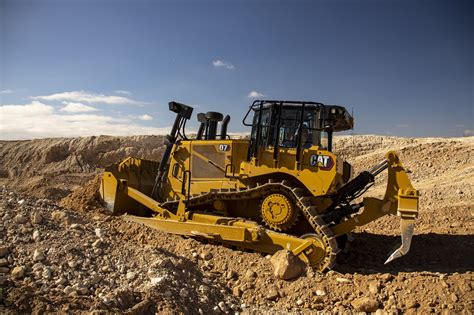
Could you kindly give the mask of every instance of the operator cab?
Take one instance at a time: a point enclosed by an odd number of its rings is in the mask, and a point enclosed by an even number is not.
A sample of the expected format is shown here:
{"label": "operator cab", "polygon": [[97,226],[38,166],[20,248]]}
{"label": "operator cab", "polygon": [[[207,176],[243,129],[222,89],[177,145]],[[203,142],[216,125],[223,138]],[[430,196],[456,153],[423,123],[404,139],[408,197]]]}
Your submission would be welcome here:
{"label": "operator cab", "polygon": [[[353,118],[344,107],[333,105],[325,105],[321,103],[313,102],[282,101],[256,100],[250,107],[248,112],[243,121],[244,125],[252,127],[251,134],[251,141],[250,156],[255,156],[258,147],[267,147],[280,148],[292,148],[297,150],[306,149],[312,146],[317,146],[321,149],[332,151],[332,138],[333,132],[348,130],[353,128]],[[251,111],[253,111],[253,119],[251,123],[246,121]]]}

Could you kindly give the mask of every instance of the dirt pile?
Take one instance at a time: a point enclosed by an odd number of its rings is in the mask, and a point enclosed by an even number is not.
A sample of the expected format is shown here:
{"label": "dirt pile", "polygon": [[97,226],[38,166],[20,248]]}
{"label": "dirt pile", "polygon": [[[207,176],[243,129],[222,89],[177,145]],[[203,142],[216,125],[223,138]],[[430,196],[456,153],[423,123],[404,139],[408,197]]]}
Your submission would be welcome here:
{"label": "dirt pile", "polygon": [[99,192],[101,180],[101,175],[99,174],[90,180],[81,187],[78,188],[64,198],[60,200],[59,205],[64,208],[78,211],[82,212],[87,211],[99,211],[103,210],[103,203],[100,198],[100,194]]}
{"label": "dirt pile", "polygon": [[119,161],[129,156],[133,156],[157,161],[162,155],[164,136],[140,136],[120,137],[100,136],[98,137],[45,139],[21,141],[0,141],[0,185],[5,185],[38,197],[58,200],[65,197],[73,190],[79,187],[102,171],[103,167]]}
{"label": "dirt pile", "polygon": [[[4,304],[7,308],[21,312],[47,312],[75,310],[144,313],[173,310],[186,313],[193,311],[209,313],[213,308],[240,311],[240,305],[223,283],[213,281],[214,277],[200,270],[200,263],[210,265],[196,254],[189,257],[178,255],[161,246],[146,245],[146,240],[156,235],[150,234],[143,240],[134,232],[138,227],[120,219],[98,214],[85,215],[59,207],[47,200],[24,197],[0,188],[1,245],[4,250],[0,259],[1,272],[9,276],[1,276],[0,313]],[[193,253],[192,241],[180,240],[180,245]],[[164,236],[157,233],[157,239]],[[175,246],[170,242],[169,248]]]}
{"label": "dirt pile", "polygon": [[[53,186],[66,191],[90,182],[64,199],[59,207],[49,199],[31,197],[38,189],[32,185],[38,175],[30,170],[17,167],[14,172],[4,165],[4,171],[24,193],[19,193],[6,179],[7,189],[0,190],[0,257],[0,269],[0,299],[8,311],[43,311],[72,310],[122,312],[174,311],[188,313],[209,312],[251,313],[272,312],[375,312],[385,314],[442,312],[472,314],[474,295],[473,291],[474,241],[474,138],[444,139],[433,138],[416,139],[370,136],[336,137],[335,151],[353,164],[357,172],[374,166],[390,149],[399,152],[415,187],[421,191],[421,205],[411,251],[408,255],[388,265],[383,264],[393,246],[399,243],[399,218],[385,217],[353,233],[353,240],[348,251],[343,254],[336,269],[326,274],[318,274],[309,269],[300,277],[292,281],[281,280],[274,276],[270,257],[254,253],[247,253],[162,233],[97,211],[96,176],[105,163],[122,159],[126,154],[101,151],[84,170],[63,168],[56,180],[54,162],[44,163],[43,151],[34,151],[35,147],[42,148],[58,141],[100,142],[96,138],[39,140],[41,146],[32,141],[21,152],[35,158],[42,171],[41,176],[52,178]],[[15,154],[25,168],[36,168],[34,160],[23,158],[13,143],[2,142],[0,161],[5,165]],[[130,150],[143,157],[157,159],[160,153],[159,141],[151,137],[142,137],[144,145]],[[381,175],[367,195],[383,196],[385,175]],[[133,144],[133,137],[109,138],[115,151],[121,143]],[[2,254],[2,247],[8,247],[8,253]],[[101,145],[89,145],[95,149]]]}

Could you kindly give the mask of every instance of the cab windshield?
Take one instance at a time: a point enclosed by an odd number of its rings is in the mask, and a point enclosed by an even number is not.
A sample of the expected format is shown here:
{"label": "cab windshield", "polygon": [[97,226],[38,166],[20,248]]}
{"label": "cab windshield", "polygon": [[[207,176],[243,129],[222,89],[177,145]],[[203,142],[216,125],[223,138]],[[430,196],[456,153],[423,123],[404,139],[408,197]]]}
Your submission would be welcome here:
{"label": "cab windshield", "polygon": [[[262,109],[261,126],[261,143],[267,146],[271,146],[275,143],[275,139],[278,134],[278,143],[281,148],[296,148],[297,146],[299,128],[302,116],[301,107],[291,106],[283,106],[281,114],[279,132],[276,132],[275,128],[278,125],[276,120],[278,116],[275,112],[279,111],[277,106]],[[328,141],[329,137],[327,132],[320,129],[320,122],[318,116],[319,112],[319,108],[315,107],[306,107],[303,115],[301,133],[301,147],[304,149],[314,146],[318,146],[322,149],[327,149],[329,145]],[[254,115],[254,125],[257,124],[259,113],[258,109]],[[252,133],[252,138],[256,137],[256,127]]]}

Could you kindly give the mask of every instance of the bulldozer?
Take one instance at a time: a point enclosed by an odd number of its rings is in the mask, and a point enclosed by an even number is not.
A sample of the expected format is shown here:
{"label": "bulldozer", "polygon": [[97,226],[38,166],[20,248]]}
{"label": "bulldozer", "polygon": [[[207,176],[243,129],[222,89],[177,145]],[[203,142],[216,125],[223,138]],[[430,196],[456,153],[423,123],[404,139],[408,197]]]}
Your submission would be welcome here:
{"label": "bulldozer", "polygon": [[[397,154],[392,151],[387,153],[380,163],[354,177],[352,165],[333,154],[333,133],[353,129],[355,118],[342,106],[304,101],[256,100],[250,106],[242,122],[244,126],[250,127],[250,135],[246,137],[231,137],[227,132],[230,116],[215,112],[197,113],[199,128],[191,137],[186,135],[186,122],[192,118],[193,107],[173,101],[169,103],[169,110],[177,114],[170,133],[166,136],[164,151],[160,162],[130,157],[105,169],[100,188],[101,197],[112,214],[123,215],[127,220],[140,223],[158,230],[228,246],[233,248],[271,254],[286,248],[307,264],[322,272],[335,268],[337,255],[347,244],[348,235],[357,228],[386,215],[398,215],[401,219],[401,244],[388,256],[387,263],[404,255],[409,251],[418,210],[419,192],[413,187]],[[361,196],[374,184],[376,175],[388,170],[386,193],[382,199]]]}

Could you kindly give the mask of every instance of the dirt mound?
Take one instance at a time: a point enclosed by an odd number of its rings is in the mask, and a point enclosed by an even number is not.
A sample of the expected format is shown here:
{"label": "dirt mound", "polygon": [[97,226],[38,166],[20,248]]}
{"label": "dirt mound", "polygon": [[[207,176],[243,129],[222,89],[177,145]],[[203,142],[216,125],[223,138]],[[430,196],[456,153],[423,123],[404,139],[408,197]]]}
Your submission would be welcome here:
{"label": "dirt mound", "polygon": [[19,141],[0,141],[0,185],[5,185],[37,197],[58,200],[65,197],[73,190],[79,187],[102,171],[103,167],[117,162],[129,156],[153,160],[159,160],[163,150],[164,136],[140,136],[120,137],[101,136],[97,137],[71,138],[48,139]]}
{"label": "dirt mound", "polygon": [[[223,283],[214,281],[215,276],[202,271],[197,257],[177,255],[163,247],[146,245],[146,239],[163,237],[169,239],[171,248],[175,239],[153,231],[143,231],[147,237],[143,239],[133,237],[141,228],[117,218],[99,214],[87,214],[60,208],[49,201],[18,195],[0,188],[1,209],[0,214],[2,225],[0,247],[0,260],[2,272],[9,271],[9,277],[1,276],[0,286],[8,289],[0,289],[0,314],[2,310],[2,304],[10,309],[23,313],[35,312],[40,313],[62,311],[106,311],[110,313],[132,312],[151,313],[171,310],[184,313],[199,312],[212,313],[214,307],[240,310],[240,305]],[[192,252],[192,240],[181,240],[180,245]]]}
{"label": "dirt mound", "polygon": [[101,180],[101,175],[96,175],[95,177],[86,183],[81,187],[75,190],[59,202],[59,205],[67,209],[72,209],[78,211],[99,211],[103,210],[103,203],[101,200],[99,191]]}
{"label": "dirt mound", "polygon": [[[0,276],[0,313],[2,302],[8,310],[24,312],[34,311],[45,312],[64,311],[153,312],[214,313],[221,312],[266,313],[283,312],[308,313],[319,312],[340,313],[378,310],[378,314],[447,312],[471,314],[473,307],[474,205],[473,197],[474,177],[474,137],[449,139],[439,138],[416,139],[372,136],[347,136],[335,138],[335,152],[353,164],[356,173],[369,168],[381,160],[387,151],[394,150],[399,153],[415,187],[421,191],[420,215],[417,221],[411,250],[408,255],[388,265],[382,264],[392,248],[399,243],[399,217],[385,217],[356,231],[348,251],[341,255],[338,268],[322,276],[308,269],[305,275],[293,281],[284,281],[274,277],[269,258],[257,253],[246,253],[167,234],[115,217],[102,215],[97,197],[98,175],[102,167],[130,155],[157,160],[161,153],[161,137],[145,137],[54,139],[20,142],[0,142],[0,174],[9,190],[0,190],[0,253],[4,245],[9,246],[9,253],[5,254],[7,272]],[[380,196],[384,194],[386,175],[381,174],[367,195]],[[72,190],[71,194],[62,200],[60,207],[50,200],[33,198],[29,195],[61,197]],[[46,258],[37,262],[36,250],[42,252]],[[41,213],[42,219],[39,223],[36,213]],[[23,271],[23,277],[16,277],[18,271]],[[17,187],[28,194],[18,193]]]}

